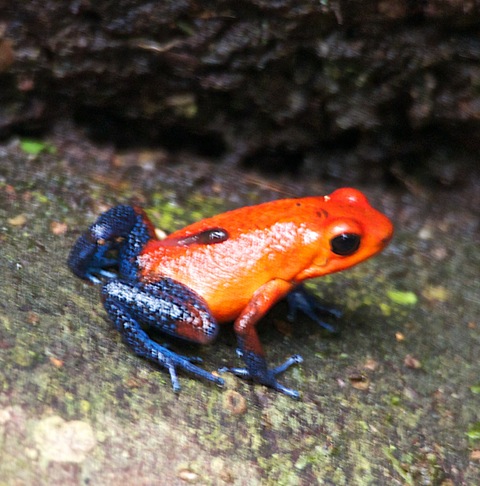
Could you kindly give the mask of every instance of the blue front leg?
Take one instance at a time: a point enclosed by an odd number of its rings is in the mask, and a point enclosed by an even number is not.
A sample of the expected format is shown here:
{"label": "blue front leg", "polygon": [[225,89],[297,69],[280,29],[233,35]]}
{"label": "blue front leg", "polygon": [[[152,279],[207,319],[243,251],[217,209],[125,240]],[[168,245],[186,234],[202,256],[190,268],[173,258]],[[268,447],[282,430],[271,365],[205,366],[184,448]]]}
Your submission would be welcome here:
{"label": "blue front leg", "polygon": [[174,390],[178,391],[180,387],[176,372],[177,369],[182,369],[190,373],[223,386],[224,380],[196,366],[191,362],[198,362],[199,358],[188,358],[181,356],[152,340],[141,326],[147,326],[168,334],[195,342],[202,343],[212,342],[218,332],[218,325],[203,300],[186,286],[168,278],[164,278],[157,282],[151,283],[131,282],[123,279],[107,281],[102,290],[103,301],[106,310],[125,340],[137,354],[154,362],[169,371]]}
{"label": "blue front leg", "polygon": [[339,318],[343,315],[341,311],[333,307],[323,305],[318,299],[318,298],[307,291],[303,285],[298,285],[288,294],[286,298],[289,309],[287,317],[290,322],[294,322],[298,311],[302,312],[319,325],[324,328],[333,333],[337,333],[338,331],[335,327],[321,319],[318,314],[324,314],[329,315],[335,318]]}

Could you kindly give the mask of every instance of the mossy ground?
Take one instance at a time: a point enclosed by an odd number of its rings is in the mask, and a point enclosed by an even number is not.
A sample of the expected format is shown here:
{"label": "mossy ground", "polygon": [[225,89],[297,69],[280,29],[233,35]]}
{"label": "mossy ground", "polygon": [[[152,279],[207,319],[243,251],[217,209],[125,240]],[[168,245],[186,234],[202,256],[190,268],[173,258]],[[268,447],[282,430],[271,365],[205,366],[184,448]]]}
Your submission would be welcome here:
{"label": "mossy ground", "polygon": [[[61,144],[55,137],[48,144],[57,148],[29,155],[15,140],[2,149],[0,176],[0,276],[0,485],[27,484],[120,484],[194,484],[282,485],[475,484],[479,476],[477,428],[480,420],[480,320],[480,258],[478,219],[468,202],[475,198],[475,183],[450,196],[428,189],[423,198],[385,188],[362,187],[394,220],[398,233],[385,253],[354,269],[311,284],[324,301],[344,309],[344,317],[338,321],[339,335],[330,335],[299,315],[294,327],[285,320],[286,307],[281,303],[266,318],[260,332],[271,363],[276,364],[292,353],[302,353],[305,363],[286,372],[282,382],[303,392],[299,402],[228,375],[223,389],[181,374],[182,393],[173,393],[168,375],[131,353],[110,324],[100,302],[98,289],[73,278],[64,264],[75,237],[108,205],[130,201],[144,204],[155,223],[168,231],[223,210],[277,197],[329,192],[332,186],[276,178],[268,180],[186,157],[184,162],[165,163],[164,152],[118,154],[112,149],[98,149],[84,141]],[[183,346],[183,353],[202,356],[206,370],[237,363],[233,332],[227,328],[212,347]],[[52,455],[52,451],[74,449],[75,455]],[[44,432],[54,422],[58,434]]]}

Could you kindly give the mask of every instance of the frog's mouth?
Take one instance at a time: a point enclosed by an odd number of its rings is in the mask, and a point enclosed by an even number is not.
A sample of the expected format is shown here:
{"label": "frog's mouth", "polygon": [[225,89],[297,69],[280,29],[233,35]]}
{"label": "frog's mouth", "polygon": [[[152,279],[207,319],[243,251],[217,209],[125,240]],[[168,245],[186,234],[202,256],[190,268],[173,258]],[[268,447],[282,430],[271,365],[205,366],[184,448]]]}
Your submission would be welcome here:
{"label": "frog's mouth", "polygon": [[389,234],[391,235],[386,236],[381,240],[382,248],[388,245],[392,239],[393,237],[393,233]]}

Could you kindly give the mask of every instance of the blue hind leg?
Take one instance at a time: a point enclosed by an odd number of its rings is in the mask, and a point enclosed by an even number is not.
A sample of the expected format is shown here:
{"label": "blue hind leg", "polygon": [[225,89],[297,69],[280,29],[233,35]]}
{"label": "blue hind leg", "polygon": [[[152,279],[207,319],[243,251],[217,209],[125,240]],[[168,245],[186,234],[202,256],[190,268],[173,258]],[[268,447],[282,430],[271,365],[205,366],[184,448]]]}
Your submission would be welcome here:
{"label": "blue hind leg", "polygon": [[218,326],[203,300],[184,285],[166,278],[154,283],[134,283],[123,280],[112,280],[103,285],[102,294],[105,308],[126,342],[136,354],[152,361],[169,371],[173,388],[177,392],[180,388],[176,369],[181,369],[202,378],[223,386],[224,380],[193,364],[200,358],[187,358],[172,351],[152,340],[141,326],[147,326],[177,337],[200,343],[208,343],[217,336]]}

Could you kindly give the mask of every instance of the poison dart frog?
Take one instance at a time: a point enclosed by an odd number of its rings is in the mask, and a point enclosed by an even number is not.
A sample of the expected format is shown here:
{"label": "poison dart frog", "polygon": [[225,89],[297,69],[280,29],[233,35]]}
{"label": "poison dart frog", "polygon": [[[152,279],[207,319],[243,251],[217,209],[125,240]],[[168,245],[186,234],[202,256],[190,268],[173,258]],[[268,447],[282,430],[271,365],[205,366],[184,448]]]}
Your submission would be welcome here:
{"label": "poison dart frog", "polygon": [[168,370],[174,391],[180,390],[177,368],[222,386],[224,379],[197,366],[199,358],[180,355],[151,339],[147,332],[152,329],[183,339],[203,344],[212,342],[218,334],[219,323],[233,321],[240,355],[245,363],[245,368],[224,368],[218,371],[229,371],[295,398],[299,393],[277,382],[277,376],[293,364],[303,361],[299,355],[292,356],[276,368],[269,368],[256,329],[256,324],[276,302],[285,297],[293,312],[299,309],[324,327],[332,328],[318,317],[318,311],[324,310],[312,295],[306,293],[301,285],[303,281],[346,269],[380,252],[392,238],[393,225],[386,216],[371,207],[367,199],[360,191],[350,188],[341,188],[326,196],[278,200],[231,211],[194,223],[160,240],[156,236],[154,227],[142,209],[126,205],[119,205],[103,213],[75,243],[69,256],[68,265],[75,275],[94,284],[101,283],[103,304],[109,316],[127,343],[139,355],[152,361]]}

